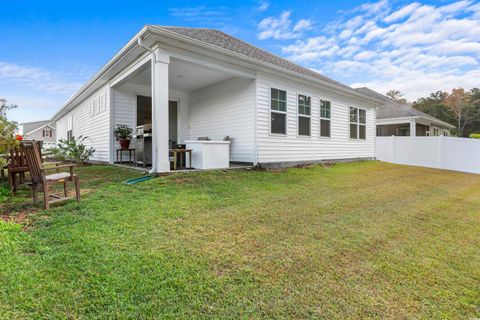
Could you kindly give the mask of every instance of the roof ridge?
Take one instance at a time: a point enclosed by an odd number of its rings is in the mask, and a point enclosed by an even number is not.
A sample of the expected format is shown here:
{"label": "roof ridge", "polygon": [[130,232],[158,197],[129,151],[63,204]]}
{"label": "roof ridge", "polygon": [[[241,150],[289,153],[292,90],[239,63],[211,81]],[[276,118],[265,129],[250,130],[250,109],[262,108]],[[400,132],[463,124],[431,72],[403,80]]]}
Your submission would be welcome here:
{"label": "roof ridge", "polygon": [[[330,83],[350,90],[354,90],[353,88],[329,77],[321,74],[311,69],[298,64],[280,56],[263,49],[241,39],[224,32],[220,30],[208,28],[183,27],[152,25],[151,25],[150,26],[185,36],[226,50],[244,55],[256,60],[266,62],[273,65],[276,65],[285,69],[298,72]],[[239,52],[231,48],[226,47],[213,43],[211,43],[203,39],[199,39],[187,34],[177,33],[172,29],[180,29],[186,31],[196,31],[203,30],[217,33],[234,40],[245,46],[247,46],[262,53],[262,54],[267,55],[272,59],[277,59],[283,63],[283,66],[272,61],[266,61],[260,57],[250,56],[244,53]],[[204,34],[203,37],[208,36]],[[288,67],[284,65],[290,65]]]}
{"label": "roof ridge", "polygon": [[152,26],[157,28],[174,29],[172,28],[186,29],[203,30],[207,30],[218,31],[220,30],[208,28],[202,27],[194,27],[176,26],[167,26],[163,25],[147,24],[147,26]]}

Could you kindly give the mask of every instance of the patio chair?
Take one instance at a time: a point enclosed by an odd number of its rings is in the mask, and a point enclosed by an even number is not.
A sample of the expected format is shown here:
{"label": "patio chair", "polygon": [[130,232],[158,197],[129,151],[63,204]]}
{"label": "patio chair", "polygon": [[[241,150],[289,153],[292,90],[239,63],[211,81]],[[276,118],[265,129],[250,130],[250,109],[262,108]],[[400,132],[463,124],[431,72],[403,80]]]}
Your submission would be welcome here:
{"label": "patio chair", "polygon": [[[5,156],[7,161],[7,165],[3,168],[8,170],[7,171],[9,186],[11,191],[15,193],[17,190],[19,183],[25,183],[25,173],[29,171],[27,163],[24,152],[22,151],[20,147],[13,147],[8,149],[8,151]],[[40,154],[42,161],[43,166],[52,165],[57,165],[61,162],[43,162],[43,157],[41,152],[43,143],[43,141],[35,141],[39,146],[40,150]],[[4,174],[2,169],[2,181]],[[17,181],[17,174],[19,179]]]}
{"label": "patio chair", "polygon": [[[38,142],[32,141],[22,142],[21,149],[24,153],[30,170],[33,199],[35,205],[38,201],[38,192],[41,186],[44,194],[44,208],[49,209],[51,204],[72,199],[80,200],[80,185],[78,176],[73,173],[73,168],[77,165],[71,164],[65,164],[52,167],[45,167],[42,163],[40,152],[40,148]],[[62,182],[64,191],[62,196],[57,195],[50,192],[49,187]],[[74,197],[68,197],[67,190],[67,182],[71,182],[74,184],[76,196]],[[46,170],[56,169],[58,173],[47,175],[45,174]],[[69,168],[69,172],[58,172],[62,168]],[[53,201],[49,199],[53,197]]]}
{"label": "patio chair", "polygon": [[[8,166],[7,165],[3,165],[1,170],[0,173],[0,178],[2,182],[4,181],[5,177],[5,170],[8,170]],[[0,155],[0,158],[3,158],[7,164],[8,162],[8,152],[4,152],[6,153]]]}
{"label": "patio chair", "polygon": [[[9,187],[12,192],[16,192],[18,187],[19,182],[23,182],[25,177],[25,173],[29,171],[25,156],[21,149],[17,147],[13,147],[8,150],[7,157],[7,166]],[[17,174],[19,179],[17,181]]]}

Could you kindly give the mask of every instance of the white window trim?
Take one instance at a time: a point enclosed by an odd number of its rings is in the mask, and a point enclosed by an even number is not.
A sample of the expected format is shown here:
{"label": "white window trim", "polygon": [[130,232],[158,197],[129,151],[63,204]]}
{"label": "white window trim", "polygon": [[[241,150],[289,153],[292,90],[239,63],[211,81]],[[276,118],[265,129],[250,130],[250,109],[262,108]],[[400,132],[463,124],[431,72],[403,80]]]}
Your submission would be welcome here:
{"label": "white window trim", "polygon": [[[311,138],[312,136],[312,99],[313,99],[311,95],[301,93],[297,93],[296,98],[296,107],[297,113],[296,111],[297,116],[296,120],[297,124],[297,128],[296,131],[297,137],[302,138]],[[310,115],[300,114],[299,109],[299,96],[302,95],[310,98]],[[308,118],[310,119],[309,124],[309,130],[310,134],[308,135],[303,135],[299,133],[299,117],[303,117]]]}
{"label": "white window trim", "polygon": [[[332,135],[332,101],[330,100],[319,98],[318,104],[319,108],[319,131],[318,135],[320,139],[331,139]],[[321,112],[321,107],[322,109],[321,102],[323,101],[329,101],[330,103],[330,118],[328,118],[322,117]],[[321,133],[321,121],[324,120],[328,120],[330,123],[329,136],[322,136]]]}
{"label": "white window trim", "polygon": [[[363,108],[350,106],[348,108],[348,134],[349,140],[355,141],[359,141],[359,142],[368,140],[367,139],[367,119],[366,121],[367,115],[367,110]],[[357,122],[351,122],[350,119],[350,108],[354,108],[357,109]],[[352,124],[356,124],[357,126],[357,138],[351,138],[350,125]],[[364,110],[365,112],[365,124],[360,123],[360,110]],[[360,125],[365,126],[365,139],[360,138]]]}
{"label": "white window trim", "polygon": [[[276,137],[286,137],[288,132],[287,133],[288,127],[288,96],[289,94],[287,89],[285,89],[281,86],[275,86],[269,85],[268,88],[268,100],[269,122],[269,136]],[[286,93],[286,111],[284,111],[272,110],[271,105],[271,92],[272,88],[278,90],[285,91]],[[272,115],[273,111],[275,113],[285,114],[285,132],[284,134],[280,133],[272,133],[272,129],[271,125],[272,121]]]}

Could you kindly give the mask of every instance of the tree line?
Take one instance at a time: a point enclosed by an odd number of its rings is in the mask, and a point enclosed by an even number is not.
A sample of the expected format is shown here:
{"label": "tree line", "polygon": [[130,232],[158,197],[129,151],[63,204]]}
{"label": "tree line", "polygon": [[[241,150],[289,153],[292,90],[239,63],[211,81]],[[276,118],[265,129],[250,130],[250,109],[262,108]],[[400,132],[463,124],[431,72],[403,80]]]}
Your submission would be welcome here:
{"label": "tree line", "polygon": [[480,89],[476,88],[466,91],[462,88],[454,89],[449,93],[442,91],[433,92],[429,96],[420,98],[413,102],[409,102],[404,98],[402,93],[398,90],[389,90],[386,95],[391,98],[401,103],[409,103],[414,108],[455,126],[453,134],[462,137],[475,136],[475,134],[480,134]]}

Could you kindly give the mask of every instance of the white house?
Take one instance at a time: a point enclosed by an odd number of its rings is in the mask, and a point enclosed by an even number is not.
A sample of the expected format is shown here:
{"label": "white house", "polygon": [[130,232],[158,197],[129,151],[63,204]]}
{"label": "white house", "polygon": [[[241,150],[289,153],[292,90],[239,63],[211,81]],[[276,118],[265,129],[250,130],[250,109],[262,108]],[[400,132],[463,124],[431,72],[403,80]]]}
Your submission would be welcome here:
{"label": "white house", "polygon": [[376,110],[376,136],[449,136],[454,126],[414,108],[408,104],[400,103],[367,87],[354,89],[357,91],[383,102]]}
{"label": "white house", "polygon": [[47,149],[50,148],[55,147],[56,143],[56,139],[55,126],[50,120],[41,120],[43,121],[38,121],[21,123],[22,129],[22,137],[27,140],[32,140],[43,141],[43,148]]}
{"label": "white house", "polygon": [[326,160],[355,159],[370,159],[375,157],[375,107],[379,104],[378,100],[356,91],[345,85],[216,30],[147,25],[132,39],[90,80],[60,108],[53,118],[57,129],[57,139],[81,135],[89,137],[86,143],[95,148],[94,160],[113,163],[116,159],[116,149],[120,147],[114,138],[113,131],[119,124],[139,129],[139,138],[152,127],[151,150],[147,147],[146,138],[132,141],[133,147],[141,148],[144,154],[151,153],[153,172],[166,172],[170,170],[169,145],[207,137],[214,143],[230,136],[230,161],[265,166],[288,165]]}

